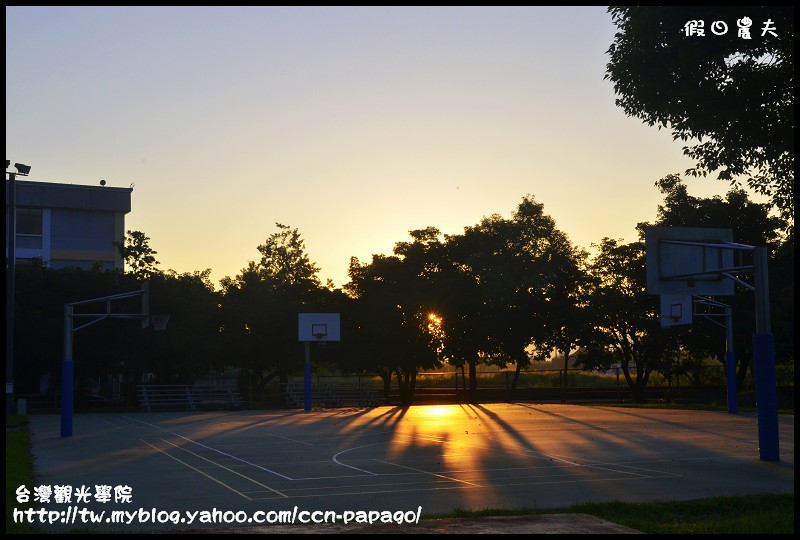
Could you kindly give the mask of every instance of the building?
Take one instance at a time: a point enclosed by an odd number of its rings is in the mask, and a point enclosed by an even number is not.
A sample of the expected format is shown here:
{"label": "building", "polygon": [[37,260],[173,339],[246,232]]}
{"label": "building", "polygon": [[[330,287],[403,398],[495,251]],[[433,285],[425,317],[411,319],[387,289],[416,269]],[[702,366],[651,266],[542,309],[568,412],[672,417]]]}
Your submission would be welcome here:
{"label": "building", "polygon": [[[123,269],[124,262],[114,242],[123,242],[125,235],[125,216],[131,209],[131,198],[132,188],[122,188],[26,181],[15,180],[16,229],[15,249],[17,264],[23,264],[39,257],[49,267],[55,269],[70,267],[88,268],[97,263],[101,264],[104,270]],[[9,210],[9,180],[6,184],[6,215]]]}

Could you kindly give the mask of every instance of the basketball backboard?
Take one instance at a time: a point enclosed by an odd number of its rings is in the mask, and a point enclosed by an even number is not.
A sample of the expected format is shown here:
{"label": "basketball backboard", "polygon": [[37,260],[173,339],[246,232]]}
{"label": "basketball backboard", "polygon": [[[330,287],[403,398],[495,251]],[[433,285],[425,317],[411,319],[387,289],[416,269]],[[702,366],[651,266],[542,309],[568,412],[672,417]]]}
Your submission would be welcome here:
{"label": "basketball backboard", "polygon": [[646,250],[647,294],[686,294],[690,295],[729,296],[734,294],[734,281],[722,274],[734,266],[734,250],[727,244],[732,244],[732,230],[715,228],[661,227],[648,227],[645,231]]}
{"label": "basketball backboard", "polygon": [[317,342],[340,341],[340,313],[298,313],[298,333],[299,341],[304,342]]}

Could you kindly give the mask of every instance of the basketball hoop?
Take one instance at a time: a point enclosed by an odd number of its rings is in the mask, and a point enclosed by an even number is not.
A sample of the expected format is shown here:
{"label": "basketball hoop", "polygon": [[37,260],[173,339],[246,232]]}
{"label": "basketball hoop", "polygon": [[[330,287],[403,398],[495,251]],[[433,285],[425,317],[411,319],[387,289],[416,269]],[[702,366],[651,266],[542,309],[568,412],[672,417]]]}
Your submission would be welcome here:
{"label": "basketball hoop", "polygon": [[318,343],[319,343],[323,346],[325,345],[326,341],[325,339],[327,335],[326,331],[325,333],[314,333],[313,335]]}
{"label": "basketball hoop", "polygon": [[157,331],[163,331],[166,327],[169,320],[170,316],[169,314],[164,314],[160,315],[152,315],[150,318],[154,328]]}

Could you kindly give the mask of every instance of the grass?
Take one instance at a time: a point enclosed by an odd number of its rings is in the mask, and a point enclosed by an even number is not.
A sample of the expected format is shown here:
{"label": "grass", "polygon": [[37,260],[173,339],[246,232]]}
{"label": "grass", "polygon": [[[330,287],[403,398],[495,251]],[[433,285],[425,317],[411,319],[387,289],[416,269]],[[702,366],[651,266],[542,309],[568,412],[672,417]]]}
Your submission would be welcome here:
{"label": "grass", "polygon": [[736,497],[718,497],[700,500],[679,502],[667,502],[656,504],[632,503],[617,503],[585,504],[572,507],[569,511],[588,514],[647,533],[662,534],[794,534],[794,493],[790,494],[766,494]]}
{"label": "grass", "polygon": [[29,533],[34,532],[33,527],[27,524],[14,524],[13,519],[13,512],[15,508],[20,510],[30,507],[30,503],[26,504],[16,502],[16,489],[21,485],[25,485],[30,492],[34,483],[34,470],[33,459],[30,447],[30,437],[26,427],[28,422],[25,416],[7,416],[6,421],[6,533]]}
{"label": "grass", "polygon": [[[630,503],[616,502],[580,504],[568,508],[542,511],[489,509],[478,511],[457,510],[451,515],[431,516],[435,518],[458,518],[565,513],[578,513],[587,514],[646,533],[655,534],[794,534],[794,493],[786,494],[766,494],[731,497],[719,497],[690,501],[654,503]],[[23,484],[30,490],[34,486],[35,472],[26,417],[8,416],[6,422],[6,533],[41,533],[30,525],[13,523],[13,508],[23,509],[31,505],[16,503],[16,488]],[[669,405],[659,405],[661,409]]]}
{"label": "grass", "polygon": [[794,534],[794,494],[766,494],[730,497],[718,497],[689,501],[653,503],[629,503],[617,502],[580,504],[565,509],[544,511],[487,509],[479,511],[457,511],[452,515],[434,516],[438,518],[470,518],[496,516],[512,516],[563,513],[577,513],[590,515],[646,533],[655,534]]}

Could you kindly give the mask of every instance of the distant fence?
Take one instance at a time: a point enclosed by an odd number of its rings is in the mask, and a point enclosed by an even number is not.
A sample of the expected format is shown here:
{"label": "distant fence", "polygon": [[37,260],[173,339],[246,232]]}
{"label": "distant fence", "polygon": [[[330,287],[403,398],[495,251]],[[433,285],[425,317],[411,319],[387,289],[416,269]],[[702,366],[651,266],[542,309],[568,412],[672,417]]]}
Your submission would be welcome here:
{"label": "distant fence", "polygon": [[[468,379],[458,371],[417,374],[413,403],[417,404],[516,401],[548,403],[571,403],[612,401],[623,402],[631,400],[632,394],[620,370],[601,373],[570,369],[564,382],[563,370],[533,370],[521,372],[516,387],[513,386],[514,371],[479,372],[477,389],[472,397],[468,392]],[[306,402],[303,377],[294,377],[280,386],[276,381],[267,394],[254,393],[250,388],[238,389],[233,386],[164,385],[141,385],[137,387],[137,405],[140,410],[198,410],[218,408],[302,408]],[[368,407],[400,404],[400,399],[395,377],[387,392],[381,377],[369,375],[335,375],[315,374],[312,379],[312,407]],[[706,366],[701,378],[692,380],[687,375],[676,376],[668,380],[658,373],[653,374],[645,391],[647,400],[679,401],[701,403],[726,403],[727,391],[721,366]],[[778,366],[778,398],[780,408],[794,408],[793,366]],[[55,395],[16,395],[17,399],[26,399],[27,411],[57,413],[60,409],[60,397]],[[124,405],[107,402],[84,401],[77,401],[76,407],[124,409]],[[739,392],[741,406],[755,406],[752,386],[749,382]]]}
{"label": "distant fence", "polygon": [[[372,386],[356,384],[312,384],[311,388],[310,397],[312,407],[343,407],[347,406],[362,407],[374,407],[385,403],[383,392]],[[293,381],[283,385],[284,404],[288,408],[300,408],[305,407],[305,381]]]}
{"label": "distant fence", "polygon": [[[521,371],[516,386],[513,385],[514,371],[477,372],[477,388],[471,397],[469,393],[469,376],[458,371],[419,373],[416,379],[413,402],[417,404],[434,403],[464,403],[471,400],[482,402],[514,401],[563,403],[631,401],[632,393],[620,369],[598,372],[576,369],[568,369],[565,384],[563,369]],[[706,366],[692,378],[686,375],[674,376],[670,380],[654,372],[645,391],[646,400],[681,401],[701,403],[725,403],[727,399],[727,387],[725,383],[723,366]],[[371,388],[382,395],[384,404],[398,404],[400,400],[396,379],[393,378],[389,391],[385,393],[383,380],[377,376],[361,375],[317,375],[312,378],[314,390],[313,406],[336,402],[325,398],[325,392],[335,393],[337,388],[345,389],[354,385],[360,388]],[[778,391],[780,406],[788,408],[793,407],[794,398],[793,375],[788,376],[778,377]],[[742,405],[755,405],[749,380],[740,392]],[[302,407],[302,399],[298,400],[296,396],[286,400],[286,407]],[[302,379],[296,379],[293,384],[302,386]]]}

